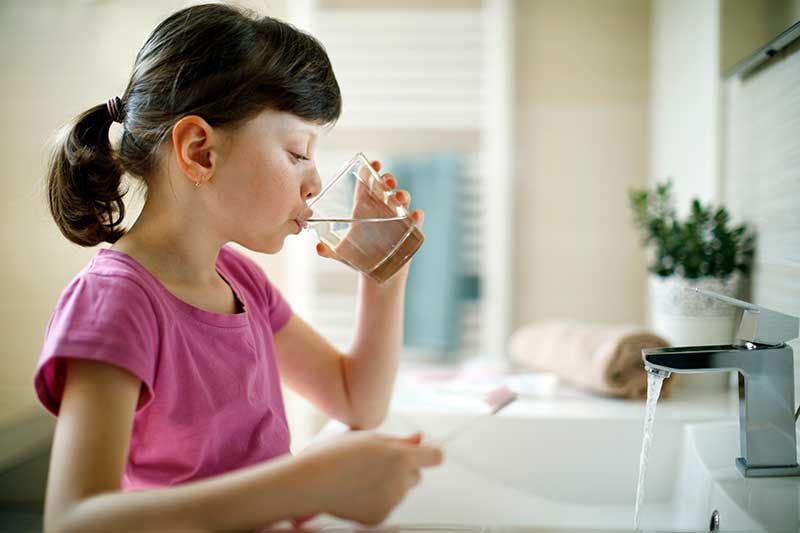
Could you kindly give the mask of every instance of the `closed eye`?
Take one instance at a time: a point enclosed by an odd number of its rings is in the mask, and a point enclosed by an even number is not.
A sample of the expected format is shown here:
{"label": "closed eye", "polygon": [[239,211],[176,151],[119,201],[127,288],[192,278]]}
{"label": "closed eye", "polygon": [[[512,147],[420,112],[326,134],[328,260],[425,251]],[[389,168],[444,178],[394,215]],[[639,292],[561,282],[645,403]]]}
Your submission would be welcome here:
{"label": "closed eye", "polygon": [[306,161],[310,159],[304,156],[293,152],[289,152],[294,158],[299,160],[302,161]]}

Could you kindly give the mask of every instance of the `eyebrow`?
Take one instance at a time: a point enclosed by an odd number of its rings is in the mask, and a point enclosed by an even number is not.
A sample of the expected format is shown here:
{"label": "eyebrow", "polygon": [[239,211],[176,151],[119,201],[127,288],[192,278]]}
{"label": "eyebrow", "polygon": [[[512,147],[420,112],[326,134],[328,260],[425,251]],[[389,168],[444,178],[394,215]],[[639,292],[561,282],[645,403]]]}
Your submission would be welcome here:
{"label": "eyebrow", "polygon": [[306,127],[296,127],[298,128],[294,128],[294,132],[304,133],[309,135],[312,139],[317,139],[318,135],[316,131],[310,128]]}

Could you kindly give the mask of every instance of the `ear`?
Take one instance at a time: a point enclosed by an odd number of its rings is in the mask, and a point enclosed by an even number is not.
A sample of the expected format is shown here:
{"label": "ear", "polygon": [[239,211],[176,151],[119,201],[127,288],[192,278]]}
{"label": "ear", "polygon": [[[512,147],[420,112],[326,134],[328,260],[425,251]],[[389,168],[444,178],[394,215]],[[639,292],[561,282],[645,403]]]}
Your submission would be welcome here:
{"label": "ear", "polygon": [[201,117],[194,115],[189,115],[179,120],[172,128],[172,140],[174,152],[178,166],[184,174],[193,184],[201,185],[212,177],[215,171],[216,160],[217,136],[213,128]]}

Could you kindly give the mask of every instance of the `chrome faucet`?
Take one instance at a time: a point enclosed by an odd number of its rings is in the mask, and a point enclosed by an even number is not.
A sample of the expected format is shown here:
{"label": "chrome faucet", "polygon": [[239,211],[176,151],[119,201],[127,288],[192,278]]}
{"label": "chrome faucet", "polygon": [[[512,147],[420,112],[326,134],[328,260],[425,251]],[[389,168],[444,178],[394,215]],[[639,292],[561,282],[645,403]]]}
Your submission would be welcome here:
{"label": "chrome faucet", "polygon": [[641,351],[647,372],[667,378],[673,373],[699,373],[719,371],[739,371],[740,445],[741,457],[736,459],[736,467],[746,477],[800,476],[800,468],[797,461],[795,425],[796,416],[794,401],[794,365],[792,348],[785,343],[798,337],[799,320],[794,317],[709,291],[693,289],[699,293],[743,309],[735,343],[730,345],[659,348],[646,348]]}

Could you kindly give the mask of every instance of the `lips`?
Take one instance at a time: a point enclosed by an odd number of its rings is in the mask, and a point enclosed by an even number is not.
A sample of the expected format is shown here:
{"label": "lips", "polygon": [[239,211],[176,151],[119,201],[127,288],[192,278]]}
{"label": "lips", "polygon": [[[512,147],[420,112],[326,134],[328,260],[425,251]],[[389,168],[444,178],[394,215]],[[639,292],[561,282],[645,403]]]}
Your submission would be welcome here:
{"label": "lips", "polygon": [[300,227],[304,229],[308,227],[306,220],[313,216],[313,210],[306,208],[300,215],[294,219]]}

